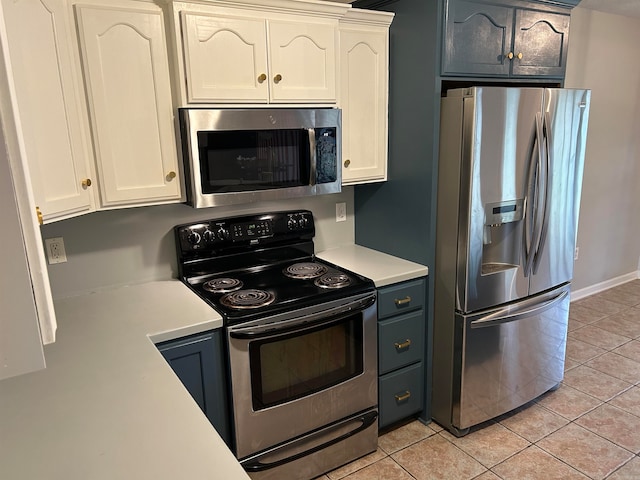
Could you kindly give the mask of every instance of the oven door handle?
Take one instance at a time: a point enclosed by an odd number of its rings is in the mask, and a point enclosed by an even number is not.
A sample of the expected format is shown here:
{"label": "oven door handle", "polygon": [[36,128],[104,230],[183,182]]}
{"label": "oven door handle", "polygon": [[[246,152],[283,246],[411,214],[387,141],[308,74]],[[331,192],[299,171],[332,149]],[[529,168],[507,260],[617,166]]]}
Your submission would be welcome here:
{"label": "oven door handle", "polygon": [[240,339],[267,338],[298,330],[302,327],[306,329],[335,322],[341,318],[364,310],[375,304],[377,298],[375,293],[363,298],[343,305],[300,317],[293,318],[289,320],[282,320],[276,317],[271,321],[266,318],[260,325],[243,327],[244,326],[237,326],[229,327],[228,330],[230,337]]}
{"label": "oven door handle", "polygon": [[312,454],[344,440],[365,430],[371,426],[376,421],[378,417],[377,411],[372,411],[353,419],[362,423],[354,429],[328,441],[310,448],[306,450],[278,460],[268,463],[262,463],[259,458],[263,456],[250,460],[241,462],[242,467],[249,472],[259,472],[273,468],[295,461]]}

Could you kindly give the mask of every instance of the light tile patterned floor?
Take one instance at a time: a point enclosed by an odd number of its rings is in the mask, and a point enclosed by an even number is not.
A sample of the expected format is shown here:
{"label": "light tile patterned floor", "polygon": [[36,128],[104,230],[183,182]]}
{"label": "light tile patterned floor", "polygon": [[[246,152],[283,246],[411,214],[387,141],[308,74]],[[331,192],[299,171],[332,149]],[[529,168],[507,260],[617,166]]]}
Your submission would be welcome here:
{"label": "light tile patterned floor", "polygon": [[427,425],[413,421],[380,436],[378,451],[318,478],[318,480],[497,480],[567,480],[578,479],[639,480],[640,473],[640,280],[635,280],[571,304],[565,377],[560,389],[548,393],[525,406],[471,431],[467,436],[458,439],[434,423]]}

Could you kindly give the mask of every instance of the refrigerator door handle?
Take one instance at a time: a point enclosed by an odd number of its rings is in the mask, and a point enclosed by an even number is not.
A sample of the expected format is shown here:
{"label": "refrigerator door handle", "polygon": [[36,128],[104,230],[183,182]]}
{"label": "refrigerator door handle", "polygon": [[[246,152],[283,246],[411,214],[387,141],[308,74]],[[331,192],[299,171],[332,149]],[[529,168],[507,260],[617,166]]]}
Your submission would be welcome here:
{"label": "refrigerator door handle", "polygon": [[542,228],[539,241],[534,253],[533,274],[536,275],[542,256],[541,254],[544,249],[547,235],[549,218],[549,176],[551,159],[552,135],[550,130],[551,120],[549,112],[545,112],[543,123],[544,155],[543,170],[544,200],[544,207],[542,210]]}
{"label": "refrigerator door handle", "polygon": [[542,140],[543,142],[543,131],[541,114],[537,113],[536,118],[534,148],[533,146],[527,179],[527,193],[526,200],[528,204],[526,212],[530,212],[531,218],[525,220],[525,236],[524,240],[525,256],[524,276],[527,277],[531,272],[535,253],[539,244],[542,227],[541,222],[540,196],[539,191],[542,173],[543,155]]}
{"label": "refrigerator door handle", "polygon": [[555,293],[551,298],[543,301],[539,298],[527,300],[515,305],[510,305],[490,313],[470,322],[470,328],[482,328],[491,327],[500,324],[515,321],[521,318],[539,314],[551,308],[557,303],[562,301],[569,293],[569,289],[567,288],[559,293]]}

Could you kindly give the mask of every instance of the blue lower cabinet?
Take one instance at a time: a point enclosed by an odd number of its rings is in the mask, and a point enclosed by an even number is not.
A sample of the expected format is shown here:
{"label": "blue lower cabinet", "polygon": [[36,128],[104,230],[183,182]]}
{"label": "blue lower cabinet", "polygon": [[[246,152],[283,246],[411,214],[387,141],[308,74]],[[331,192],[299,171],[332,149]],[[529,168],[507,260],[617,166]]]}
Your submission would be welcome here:
{"label": "blue lower cabinet", "polygon": [[379,428],[383,428],[392,424],[419,414],[425,410],[426,380],[425,364],[427,341],[425,308],[426,302],[426,277],[394,284],[378,289],[378,362],[379,384]]}
{"label": "blue lower cabinet", "polygon": [[225,365],[225,356],[222,329],[208,332],[161,343],[156,346],[222,438],[231,449],[230,415]]}
{"label": "blue lower cabinet", "polygon": [[382,428],[396,422],[411,417],[423,410],[423,406],[424,380],[423,363],[421,362],[379,377],[379,409],[380,413],[379,422],[379,427]]}

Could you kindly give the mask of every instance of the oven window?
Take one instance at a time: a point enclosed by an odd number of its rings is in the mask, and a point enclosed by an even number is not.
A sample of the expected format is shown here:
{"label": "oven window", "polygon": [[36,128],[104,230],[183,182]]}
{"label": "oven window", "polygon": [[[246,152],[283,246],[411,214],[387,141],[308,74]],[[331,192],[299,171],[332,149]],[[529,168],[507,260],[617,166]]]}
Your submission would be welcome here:
{"label": "oven window", "polygon": [[274,130],[220,131],[198,131],[198,144],[203,194],[213,193],[233,192],[302,186],[309,184],[310,147],[308,129],[280,129]]}
{"label": "oven window", "polygon": [[362,373],[363,367],[362,315],[354,315],[337,323],[299,333],[290,334],[274,339],[252,341],[249,346],[254,410],[258,410],[308,395],[345,381]]}

